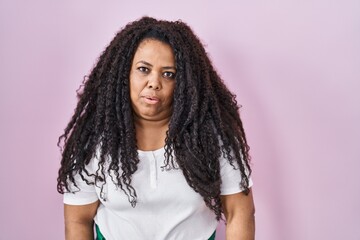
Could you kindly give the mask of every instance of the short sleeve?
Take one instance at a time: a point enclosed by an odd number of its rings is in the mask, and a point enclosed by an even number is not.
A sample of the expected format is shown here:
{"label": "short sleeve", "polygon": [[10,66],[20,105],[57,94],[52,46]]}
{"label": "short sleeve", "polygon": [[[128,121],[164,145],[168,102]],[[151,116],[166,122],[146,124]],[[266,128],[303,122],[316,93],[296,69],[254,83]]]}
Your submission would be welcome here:
{"label": "short sleeve", "polygon": [[[75,187],[73,183],[69,183],[72,192],[65,192],[63,195],[63,201],[65,204],[72,205],[84,205],[89,204],[95,202],[99,199],[94,185],[88,185],[81,177],[79,173],[76,173],[74,177],[77,187]],[[94,172],[94,159],[92,159],[86,168],[90,173]],[[86,174],[82,174],[89,180],[91,180]]]}
{"label": "short sleeve", "polygon": [[[241,180],[242,180],[238,164],[234,161],[235,170],[234,168],[229,162],[229,161],[222,156],[219,161],[220,161],[220,171],[222,182],[220,189],[221,193],[221,195],[228,195],[237,193],[241,192],[245,190],[240,184]],[[250,177],[249,180],[249,186],[250,188],[253,184],[252,180]]]}

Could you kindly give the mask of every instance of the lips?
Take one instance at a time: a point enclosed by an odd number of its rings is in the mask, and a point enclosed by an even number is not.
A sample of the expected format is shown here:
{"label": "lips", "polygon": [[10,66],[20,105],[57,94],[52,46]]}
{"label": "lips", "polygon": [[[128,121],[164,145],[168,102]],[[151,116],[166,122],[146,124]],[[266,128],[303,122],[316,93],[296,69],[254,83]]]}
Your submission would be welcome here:
{"label": "lips", "polygon": [[155,104],[159,102],[160,100],[158,97],[154,96],[143,96],[144,101],[149,104]]}

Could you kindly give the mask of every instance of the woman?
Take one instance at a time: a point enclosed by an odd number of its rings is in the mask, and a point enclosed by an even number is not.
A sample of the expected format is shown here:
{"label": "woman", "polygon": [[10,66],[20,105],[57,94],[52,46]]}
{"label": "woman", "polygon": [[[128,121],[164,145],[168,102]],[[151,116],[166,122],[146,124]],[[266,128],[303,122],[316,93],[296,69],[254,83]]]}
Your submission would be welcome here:
{"label": "woman", "polygon": [[122,239],[153,239],[157,240],[180,239],[190,239],[195,240],[214,239],[217,222],[225,214],[227,239],[254,239],[254,206],[252,198],[248,147],[234,94],[228,90],[214,69],[201,43],[188,26],[180,21],[174,22],[160,21],[146,16],[129,24],[117,34],[103,53],[79,93],[79,100],[73,116],[59,140],[64,146],[58,180],[58,191],[64,194],[66,239],[94,239],[93,226],[95,220],[97,239],[115,240]]}

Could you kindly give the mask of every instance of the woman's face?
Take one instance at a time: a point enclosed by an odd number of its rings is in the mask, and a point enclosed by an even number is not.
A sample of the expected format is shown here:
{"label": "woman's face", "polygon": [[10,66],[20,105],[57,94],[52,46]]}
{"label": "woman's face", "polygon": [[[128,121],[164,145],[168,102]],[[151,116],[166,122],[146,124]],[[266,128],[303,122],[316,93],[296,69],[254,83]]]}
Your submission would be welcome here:
{"label": "woman's face", "polygon": [[174,53],[171,46],[158,40],[150,39],[144,39],[139,45],[135,53],[131,67],[129,80],[130,84],[130,94],[131,104],[136,117],[140,119],[155,121],[169,118],[172,113],[173,94],[175,86],[175,77],[176,73]]}

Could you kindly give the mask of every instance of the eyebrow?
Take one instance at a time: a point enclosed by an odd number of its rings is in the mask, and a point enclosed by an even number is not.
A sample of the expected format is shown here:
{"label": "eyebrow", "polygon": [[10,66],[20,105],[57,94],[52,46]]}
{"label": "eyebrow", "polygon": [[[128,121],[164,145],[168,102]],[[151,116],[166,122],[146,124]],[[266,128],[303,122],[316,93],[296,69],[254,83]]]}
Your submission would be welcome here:
{"label": "eyebrow", "polygon": [[[136,64],[142,63],[143,64],[150,67],[153,67],[153,65],[145,61],[141,60],[142,61],[138,61]],[[176,68],[172,66],[164,66],[166,67],[162,67],[162,69],[166,69],[164,70],[171,69],[176,70]]]}

